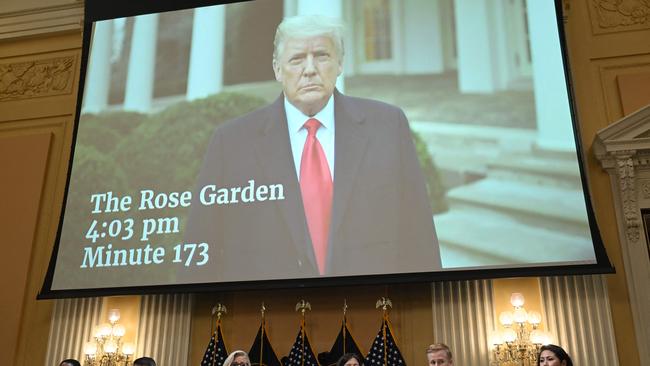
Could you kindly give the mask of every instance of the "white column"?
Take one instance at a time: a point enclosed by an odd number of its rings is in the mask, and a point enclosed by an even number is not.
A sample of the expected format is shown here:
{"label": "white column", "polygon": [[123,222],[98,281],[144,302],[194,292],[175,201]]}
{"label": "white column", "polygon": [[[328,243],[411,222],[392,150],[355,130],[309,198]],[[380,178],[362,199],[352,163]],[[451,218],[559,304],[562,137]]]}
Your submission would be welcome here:
{"label": "white column", "polygon": [[575,144],[567,93],[556,21],[554,3],[549,1],[535,1],[527,1],[531,53],[532,58],[534,90],[538,136],[538,144],[541,148],[564,151],[575,151]]}
{"label": "white column", "polygon": [[194,13],[191,51],[190,55],[187,91],[187,100],[203,98],[221,91],[223,87],[223,80],[225,37],[225,6],[211,6],[195,9]]}
{"label": "white column", "polygon": [[287,17],[295,16],[297,13],[297,1],[299,0],[283,0],[283,10],[284,14],[282,15],[286,18]]}
{"label": "white column", "polygon": [[403,47],[404,51],[404,65],[406,74],[419,74],[440,73],[444,71],[444,54],[442,34],[442,3],[439,1],[421,0],[416,0],[403,3],[404,11],[404,43]]}
{"label": "white column", "polygon": [[108,105],[108,99],[110,87],[111,56],[112,46],[113,20],[110,20],[96,22],[93,32],[93,38],[89,58],[85,83],[82,113],[98,113],[106,109]]}
{"label": "white column", "polygon": [[504,27],[500,21],[503,17],[503,5],[501,0],[455,0],[456,39],[457,47],[459,88],[462,93],[491,93],[506,88],[506,77],[503,73],[503,66],[506,60],[507,50],[505,46],[505,36],[500,29]]}
{"label": "white column", "polygon": [[133,111],[146,112],[150,110],[153,97],[153,93],[155,69],[156,49],[158,18],[157,14],[136,16],[134,27],[127,75],[125,96],[124,109]]}
{"label": "white column", "polygon": [[[316,14],[339,18],[343,20],[343,7],[342,0],[298,0],[296,6],[297,15],[312,15]],[[344,72],[338,77],[336,86],[339,91],[343,93],[344,91],[344,77],[346,64],[343,65]],[[349,27],[346,23],[346,31],[349,32]],[[351,49],[346,49],[345,52],[351,52]]]}
{"label": "white column", "polygon": [[342,17],[342,0],[298,0],[297,5],[297,15],[307,15],[316,14],[329,16],[334,17]]}

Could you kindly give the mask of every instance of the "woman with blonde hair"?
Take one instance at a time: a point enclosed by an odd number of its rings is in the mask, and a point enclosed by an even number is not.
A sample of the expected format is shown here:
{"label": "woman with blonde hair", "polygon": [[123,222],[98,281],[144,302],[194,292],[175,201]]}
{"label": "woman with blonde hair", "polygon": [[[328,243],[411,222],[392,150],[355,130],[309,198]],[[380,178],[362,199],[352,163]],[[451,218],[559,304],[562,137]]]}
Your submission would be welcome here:
{"label": "woman with blonde hair", "polygon": [[240,350],[236,350],[229,354],[229,356],[224,360],[223,366],[251,366],[250,360],[248,354],[244,351]]}

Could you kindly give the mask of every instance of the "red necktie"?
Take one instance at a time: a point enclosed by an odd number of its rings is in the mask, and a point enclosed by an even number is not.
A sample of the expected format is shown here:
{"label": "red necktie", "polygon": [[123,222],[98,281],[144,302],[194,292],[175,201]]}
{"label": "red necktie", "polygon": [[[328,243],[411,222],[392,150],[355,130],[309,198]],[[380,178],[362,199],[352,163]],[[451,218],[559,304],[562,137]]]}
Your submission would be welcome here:
{"label": "red necktie", "polygon": [[310,118],[304,125],[308,132],[301,158],[300,175],[300,184],[304,208],[307,222],[319,271],[321,275],[325,273],[327,255],[328,237],[333,190],[332,180],[327,160],[321,145],[316,137],[316,133],[321,124],[317,119]]}

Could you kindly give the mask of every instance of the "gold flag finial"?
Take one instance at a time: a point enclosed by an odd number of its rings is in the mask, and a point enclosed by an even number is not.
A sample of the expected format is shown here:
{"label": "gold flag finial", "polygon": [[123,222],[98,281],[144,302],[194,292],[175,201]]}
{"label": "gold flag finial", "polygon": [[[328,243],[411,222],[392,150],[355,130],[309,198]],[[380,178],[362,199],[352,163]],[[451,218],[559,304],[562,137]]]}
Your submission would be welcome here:
{"label": "gold flag finial", "polygon": [[343,311],[343,315],[346,316],[347,310],[348,308],[347,299],[344,299]]}
{"label": "gold flag finial", "polygon": [[389,308],[392,308],[392,303],[390,299],[386,297],[382,297],[376,301],[376,308],[380,308],[380,306],[385,314]]}
{"label": "gold flag finial", "polygon": [[296,304],[295,311],[301,311],[301,314],[303,317],[304,318],[306,310],[310,310],[311,312],[311,304],[303,299],[302,299]]}
{"label": "gold flag finial", "polygon": [[264,302],[262,302],[260,312],[261,310],[261,316],[263,320],[265,316],[265,313],[267,309]]}
{"label": "gold flag finial", "polygon": [[227,309],[226,306],[220,303],[217,303],[212,309],[212,316],[215,316],[215,313],[217,318],[219,321],[223,315],[227,313]]}

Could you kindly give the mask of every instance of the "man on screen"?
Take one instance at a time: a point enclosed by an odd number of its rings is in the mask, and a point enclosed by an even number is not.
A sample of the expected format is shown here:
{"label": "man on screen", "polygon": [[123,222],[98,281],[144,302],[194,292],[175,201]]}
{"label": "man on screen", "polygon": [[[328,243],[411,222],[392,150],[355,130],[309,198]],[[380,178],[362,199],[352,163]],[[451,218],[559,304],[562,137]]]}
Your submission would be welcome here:
{"label": "man on screen", "polygon": [[[406,117],[400,109],[381,102],[345,96],[336,90],[335,83],[343,68],[342,25],[339,20],[320,16],[302,16],[285,19],[278,27],[274,43],[273,67],[276,79],[282,84],[283,93],[273,104],[229,122],[218,128],[210,143],[199,178],[187,230],[191,242],[208,242],[210,261],[195,275],[198,281],[226,281],[309,277],[323,275],[355,275],[433,271],[441,268],[439,251],[426,189]],[[221,205],[201,203],[201,188],[211,184],[221,187],[243,187],[239,198]],[[274,188],[273,201],[266,186]],[[249,197],[244,199],[244,189],[248,189]]]}

